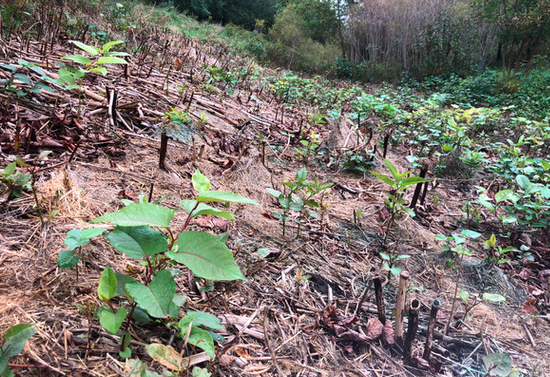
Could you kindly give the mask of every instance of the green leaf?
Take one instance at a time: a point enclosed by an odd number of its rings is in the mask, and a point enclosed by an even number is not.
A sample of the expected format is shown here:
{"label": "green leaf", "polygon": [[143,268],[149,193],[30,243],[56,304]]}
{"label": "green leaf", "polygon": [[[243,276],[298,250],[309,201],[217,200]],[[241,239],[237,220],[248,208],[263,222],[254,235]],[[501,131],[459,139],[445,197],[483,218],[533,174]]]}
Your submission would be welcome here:
{"label": "green leaf", "polygon": [[484,293],[482,297],[482,301],[487,302],[504,302],[506,301],[505,297],[499,294]]}
{"label": "green leaf", "polygon": [[385,175],[373,171],[369,171],[381,180],[386,183],[392,187],[394,187],[396,186],[396,182],[395,182],[389,177]]}
{"label": "green leaf", "polygon": [[492,376],[504,377],[508,377],[512,371],[512,361],[510,355],[506,353],[493,353],[488,355],[483,358],[483,363],[487,371],[491,371]]}
{"label": "green leaf", "polygon": [[7,330],[4,336],[5,342],[1,348],[1,352],[2,356],[11,357],[15,356],[19,354],[23,351],[26,341],[32,337],[37,331],[32,324],[18,324],[13,326]]}
{"label": "green leaf", "polygon": [[102,74],[103,76],[107,75],[108,72],[106,68],[104,67],[97,67],[90,69],[89,72],[93,72]]}
{"label": "green leaf", "polygon": [[295,179],[298,182],[303,182],[306,180],[307,176],[307,169],[304,167],[297,171]]}
{"label": "green leaf", "polygon": [[125,288],[126,284],[136,281],[132,277],[121,273],[115,273],[115,275],[117,282],[117,289],[115,295],[115,297],[124,296],[128,296]]}
{"label": "green leaf", "polygon": [[5,376],[9,370],[5,368],[7,368],[8,360],[9,360],[8,356],[1,353],[0,354],[0,376]]}
{"label": "green leaf", "polygon": [[210,357],[212,360],[215,356],[215,350],[214,343],[212,337],[208,331],[197,327],[192,327],[188,340],[188,344],[194,345],[204,350]]}
{"label": "green leaf", "polygon": [[194,367],[192,371],[192,377],[211,377],[211,374],[207,369],[199,367]]}
{"label": "green leaf", "polygon": [[396,181],[400,179],[403,175],[406,175],[406,173],[400,174],[393,164],[387,159],[384,160],[384,161],[389,170],[393,177]]}
{"label": "green leaf", "polygon": [[531,189],[532,184],[527,176],[523,175],[517,175],[516,177],[516,181],[521,188],[526,191],[529,191],[530,187]]}
{"label": "green leaf", "polygon": [[[179,352],[178,352],[172,347],[157,343],[153,343],[146,346],[145,349],[151,358],[171,370],[177,371],[181,371],[182,369],[183,359]],[[183,367],[187,367],[185,364]]]}
{"label": "green leaf", "polygon": [[106,302],[115,296],[117,288],[117,282],[115,274],[111,267],[107,266],[103,271],[101,275],[98,287],[98,296],[101,300]]}
{"label": "green leaf", "polygon": [[164,251],[169,247],[165,236],[160,231],[153,229],[148,226],[124,227],[116,227],[112,232],[108,233],[106,237],[109,242],[115,249],[133,259],[140,259],[160,253]]}
{"label": "green leaf", "polygon": [[211,314],[203,312],[197,311],[188,311],[186,316],[181,319],[178,324],[179,328],[185,331],[190,323],[194,326],[202,326],[208,329],[217,330],[224,330],[224,326],[222,325],[220,320],[215,316]]}
{"label": "green leaf", "polygon": [[72,40],[70,42],[74,44],[79,48],[84,51],[89,53],[90,55],[95,56],[99,54],[100,52],[101,51],[97,48],[93,46],[87,45],[81,42]]}
{"label": "green leaf", "polygon": [[108,229],[102,228],[90,228],[86,229],[73,229],[68,232],[64,241],[64,242],[69,248],[74,249],[81,246],[88,244],[90,239],[99,235],[100,235]]}
{"label": "green leaf", "polygon": [[17,73],[13,75],[13,78],[22,82],[28,85],[32,85],[32,83],[29,77],[25,74],[19,73]]}
{"label": "green leaf", "polygon": [[468,304],[469,297],[469,293],[467,291],[460,289],[459,292],[459,296],[462,302],[466,305]]}
{"label": "green leaf", "polygon": [[104,56],[97,59],[96,63],[99,64],[103,65],[104,64],[127,64],[129,63],[125,60],[119,57],[113,56]]}
{"label": "green leaf", "polygon": [[545,171],[549,171],[550,169],[550,162],[548,162],[545,160],[541,160],[541,165]]}
{"label": "green leaf", "polygon": [[418,177],[407,177],[409,178],[405,178],[399,181],[399,186],[403,188],[404,188],[420,183],[428,182],[428,180],[424,178]]}
{"label": "green leaf", "polygon": [[119,330],[125,319],[127,314],[127,311],[125,307],[120,307],[115,314],[109,309],[104,309],[101,313],[99,320],[101,325],[107,331],[113,334],[116,334],[118,330]]}
{"label": "green leaf", "polygon": [[210,189],[211,185],[210,182],[206,176],[204,176],[198,169],[193,173],[192,178],[192,182],[194,189],[198,191],[198,192],[211,190]]}
{"label": "green leaf", "polygon": [[437,240],[442,241],[447,241],[447,237],[444,235],[440,234],[436,234],[435,236],[434,234],[434,238]]}
{"label": "green leaf", "polygon": [[231,192],[217,191],[201,191],[196,198],[197,201],[202,202],[215,202],[236,203],[240,203],[258,205],[260,204],[255,201],[247,198],[239,194]]}
{"label": "green leaf", "polygon": [[517,218],[516,217],[512,215],[509,215],[502,219],[502,221],[505,225],[506,224],[516,223],[517,222]]}
{"label": "green leaf", "polygon": [[266,188],[266,192],[276,198],[279,198],[282,194],[282,192],[270,188]]}
{"label": "green leaf", "polygon": [[[201,202],[193,212],[191,216],[207,215],[211,215],[225,218],[235,220],[234,216],[228,212],[220,209],[215,208]],[[197,202],[196,200],[182,200],[180,203],[185,210],[189,213],[194,207]]]}
{"label": "green leaf", "polygon": [[58,266],[63,269],[69,269],[75,266],[80,261],[81,257],[79,256],[75,256],[76,250],[70,249],[68,250],[63,250],[59,252],[58,256],[57,261],[56,260]]}
{"label": "green leaf", "polygon": [[239,279],[246,280],[236,263],[231,252],[224,243],[220,241],[217,237],[208,233],[197,231],[188,231],[180,234],[178,238],[178,252],[169,252],[165,254],[172,259],[187,266],[194,274],[205,279],[227,281]]}
{"label": "green leaf", "polygon": [[514,196],[514,191],[510,189],[505,189],[507,190],[502,190],[496,193],[495,196],[495,201],[498,203],[500,203],[510,199]]}
{"label": "green leaf", "polygon": [[101,49],[103,53],[105,53],[107,52],[113,47],[120,44],[124,44],[124,41],[120,40],[113,40],[115,41],[110,41],[104,44]]}
{"label": "green leaf", "polygon": [[162,270],[157,272],[148,287],[140,282],[133,282],[126,284],[126,289],[138,304],[141,307],[147,311],[149,315],[155,318],[165,318],[172,312],[170,307],[174,305],[172,301],[175,295],[176,287],[175,281],[168,270]]}
{"label": "green leaf", "polygon": [[80,64],[86,65],[86,66],[91,64],[91,59],[81,55],[70,55],[60,58],[63,60],[65,59],[73,61]]}
{"label": "green leaf", "polygon": [[8,64],[0,64],[0,67],[4,68],[13,72],[15,72],[17,70],[17,66],[12,65]]}
{"label": "green leaf", "polygon": [[145,225],[156,227],[166,228],[170,228],[170,223],[174,215],[176,210],[149,203],[134,203],[119,210],[102,216],[93,220],[92,223],[107,222],[114,224],[114,225],[127,227]]}
{"label": "green leaf", "polygon": [[465,229],[466,230],[462,230],[461,233],[464,236],[473,239],[475,239],[481,236],[481,233],[476,232],[471,230]]}

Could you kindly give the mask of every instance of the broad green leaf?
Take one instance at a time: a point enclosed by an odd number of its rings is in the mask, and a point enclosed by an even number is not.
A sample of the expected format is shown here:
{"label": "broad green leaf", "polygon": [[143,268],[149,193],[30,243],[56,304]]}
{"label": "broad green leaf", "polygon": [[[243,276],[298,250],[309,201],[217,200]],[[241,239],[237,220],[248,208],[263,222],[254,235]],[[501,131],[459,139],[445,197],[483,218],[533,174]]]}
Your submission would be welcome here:
{"label": "broad green leaf", "polygon": [[240,203],[258,205],[260,204],[255,201],[247,198],[239,194],[231,192],[217,191],[201,191],[196,198],[197,201],[202,202],[215,202],[236,203]]}
{"label": "broad green leaf", "polygon": [[186,316],[180,320],[178,325],[182,330],[187,328],[190,322],[195,326],[202,326],[208,329],[215,330],[224,330],[224,326],[222,325],[220,320],[215,316],[211,314],[203,312],[197,311],[188,311]]}
{"label": "broad green leaf", "polygon": [[115,295],[115,297],[123,296],[127,296],[127,292],[125,287],[127,283],[135,282],[135,279],[134,279],[130,276],[120,273],[115,273],[115,275],[117,282],[117,289]]}
{"label": "broad green leaf", "polygon": [[90,228],[88,229],[73,229],[68,232],[64,241],[64,242],[70,249],[74,249],[81,246],[88,244],[90,239],[101,234],[107,230],[103,228]]}
{"label": "broad green leaf", "polygon": [[214,343],[212,337],[208,331],[197,327],[193,326],[189,335],[188,344],[194,345],[204,350],[210,357],[212,360],[215,356],[215,350]]}
{"label": "broad green leaf", "polygon": [[120,44],[124,44],[124,41],[120,40],[113,40],[115,41],[110,41],[102,45],[102,51],[103,53],[107,52],[113,47]]}
{"label": "broad green leaf", "polygon": [[125,307],[120,307],[115,314],[109,309],[104,309],[101,313],[99,320],[101,325],[109,332],[113,334],[116,334],[118,330],[119,330],[125,319],[127,314],[127,311]]}
{"label": "broad green leaf", "polygon": [[8,362],[9,358],[7,355],[3,354],[0,351],[0,376],[4,376],[7,375],[8,370],[6,369],[7,367]]}
{"label": "broad green leaf", "polygon": [[103,65],[106,64],[127,64],[129,63],[125,60],[119,57],[113,56],[104,56],[97,59],[96,63],[99,64]]}
{"label": "broad green leaf", "polygon": [[208,233],[197,231],[188,231],[180,234],[178,238],[178,252],[169,252],[165,254],[172,259],[187,266],[194,274],[205,279],[227,281],[239,279],[246,280],[236,263],[231,252],[224,243],[220,241],[217,237]]}
{"label": "broad green leaf", "polygon": [[307,169],[304,167],[297,171],[295,179],[298,182],[303,182],[306,180],[307,176]]}
{"label": "broad green leaf", "polygon": [[19,73],[17,73],[13,75],[13,78],[16,80],[18,80],[28,85],[32,85],[32,83],[29,77],[25,74]]}
{"label": "broad green leaf", "polygon": [[482,301],[489,302],[504,302],[506,301],[505,297],[499,294],[484,293],[482,297]]}
{"label": "broad green leaf", "polygon": [[100,53],[100,50],[93,46],[87,45],[81,42],[72,40],[73,41],[69,41],[74,44],[79,48],[84,51],[89,53],[90,55],[95,56]]}
{"label": "broad green leaf", "polygon": [[463,244],[466,240],[466,238],[461,236],[462,235],[454,234],[454,232],[451,236],[457,245]]}
{"label": "broad green leaf", "polygon": [[467,305],[468,304],[469,294],[467,291],[460,289],[459,292],[459,296],[462,302]]}
{"label": "broad green leaf", "polygon": [[270,188],[266,188],[266,192],[276,198],[279,198],[282,194],[282,192]]}
{"label": "broad green leaf", "polygon": [[165,236],[159,231],[147,226],[123,227],[117,226],[112,232],[108,233],[106,237],[109,242],[115,249],[133,259],[140,259],[160,253],[164,251],[169,247]]}
{"label": "broad green leaf", "polygon": [[389,177],[385,175],[373,171],[369,171],[384,182],[391,186],[391,187],[395,187],[396,186],[396,182],[395,182]]}
{"label": "broad green leaf", "polygon": [[516,217],[512,215],[505,216],[502,220],[503,223],[506,224],[516,223],[517,222],[517,218]]}
{"label": "broad green leaf", "polygon": [[13,72],[15,72],[17,70],[17,66],[12,65],[8,64],[0,64],[0,67],[4,68]]}
{"label": "broad green leaf", "polygon": [[505,189],[507,190],[502,190],[496,193],[495,196],[495,200],[498,204],[499,203],[503,202],[512,198],[514,194],[514,191],[510,189]]}
{"label": "broad green leaf", "polygon": [[102,67],[97,67],[90,69],[89,72],[99,73],[103,75],[104,76],[106,76],[108,72],[106,68]]}
{"label": "broad green leaf", "polygon": [[530,187],[531,189],[532,184],[527,176],[523,175],[517,175],[516,177],[516,181],[521,188],[526,191],[529,191]]}
{"label": "broad green leaf", "polygon": [[512,371],[512,361],[510,355],[506,353],[493,353],[488,355],[483,358],[483,363],[487,371],[491,371],[491,376],[508,377]]}
{"label": "broad green leaf", "polygon": [[390,273],[395,276],[400,274],[402,270],[403,269],[399,266],[393,266],[393,267],[389,269]]}
{"label": "broad green leaf", "polygon": [[[234,216],[228,212],[220,209],[215,208],[203,203],[200,203],[193,212],[191,216],[207,215],[211,215],[225,218],[235,220]],[[182,200],[180,203],[185,210],[190,213],[196,205],[197,201],[193,200]]]}
{"label": "broad green leaf", "polygon": [[211,190],[210,189],[211,185],[210,182],[206,176],[204,176],[198,169],[193,173],[192,178],[192,182],[194,189],[198,191],[198,192]]}
{"label": "broad green leaf", "polygon": [[26,341],[34,335],[37,331],[32,324],[20,324],[13,326],[7,330],[4,336],[5,342],[1,348],[2,352],[2,356],[11,357],[15,356],[19,354],[23,351]]}
{"label": "broad green leaf", "polygon": [[69,55],[61,58],[63,60],[65,59],[73,61],[77,63],[85,65],[89,65],[91,64],[91,60],[88,58],[81,55]]}
{"label": "broad green leaf", "polygon": [[437,240],[443,241],[447,241],[447,237],[444,235],[440,234],[436,234],[435,236],[434,234],[434,238]]}
{"label": "broad green leaf", "polygon": [[172,301],[175,295],[176,287],[175,281],[169,271],[165,270],[160,270],[154,277],[148,287],[147,285],[137,282],[126,283],[126,289],[138,304],[141,307],[147,311],[150,316],[157,318],[164,318],[171,313],[170,307],[174,305]]}
{"label": "broad green leaf", "polygon": [[471,230],[465,229],[466,230],[462,230],[461,233],[464,236],[473,239],[475,239],[481,236],[481,233],[476,232]]}
{"label": "broad green leaf", "polygon": [[550,162],[548,162],[545,160],[541,160],[541,165],[545,171],[546,171],[550,170]]}
{"label": "broad green leaf", "polygon": [[146,352],[156,361],[171,370],[180,371],[187,366],[183,364],[183,359],[180,353],[176,351],[173,347],[160,344],[156,343],[152,343],[145,347]]}
{"label": "broad green leaf", "polygon": [[[141,360],[133,359],[127,359],[125,366],[125,372],[128,373],[128,377],[164,377],[159,374],[148,370],[147,371],[146,365]],[[163,376],[166,377],[166,375]]]}
{"label": "broad green leaf", "polygon": [[68,269],[74,267],[80,261],[81,257],[79,256],[75,256],[76,250],[72,249],[68,249],[70,250],[63,250],[59,252],[58,256],[57,261],[56,260],[58,266],[63,269]]}
{"label": "broad green leaf", "polygon": [[145,225],[156,227],[169,228],[172,219],[175,213],[175,209],[171,209],[153,204],[144,202],[142,203],[134,203],[114,212],[106,214],[93,220],[92,223],[108,222],[118,226],[122,226],[127,227]]}
{"label": "broad green leaf", "polygon": [[107,266],[103,271],[101,275],[98,287],[98,297],[103,301],[107,302],[115,296],[117,288],[117,282],[116,277],[114,272],[111,268]]}

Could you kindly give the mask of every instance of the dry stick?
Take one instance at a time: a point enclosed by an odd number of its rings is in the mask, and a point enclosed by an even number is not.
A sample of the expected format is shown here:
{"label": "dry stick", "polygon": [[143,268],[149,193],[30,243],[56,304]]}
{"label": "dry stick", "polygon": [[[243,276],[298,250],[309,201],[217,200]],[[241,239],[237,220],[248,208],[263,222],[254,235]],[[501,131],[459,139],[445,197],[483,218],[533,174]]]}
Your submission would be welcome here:
{"label": "dry stick", "polygon": [[383,146],[383,157],[385,160],[386,156],[388,147],[389,139],[390,135],[388,134],[387,133],[384,137]]}
{"label": "dry stick", "polygon": [[428,326],[427,331],[425,346],[422,358],[428,361],[430,356],[433,343],[434,330],[436,325],[437,313],[440,307],[440,301],[437,299],[435,299],[432,304]]}
{"label": "dry stick", "polygon": [[152,201],[154,189],[154,182],[151,182],[150,185],[150,190],[148,198],[148,202],[151,203]]}
{"label": "dry stick", "polygon": [[383,294],[381,278],[377,276],[374,280],[375,295],[378,313],[378,318],[382,324],[386,324],[385,304]]}
{"label": "dry stick", "polygon": [[424,185],[424,187],[422,195],[420,202],[421,205],[424,205],[428,189],[428,182],[425,182]]}
{"label": "dry stick", "polygon": [[[423,184],[423,182],[421,182],[416,184],[415,190],[411,203],[409,207],[414,210],[417,202],[419,198]],[[428,170],[428,165],[425,163],[423,163],[419,175],[420,178],[425,178]]]}
{"label": "dry stick", "polygon": [[407,332],[404,344],[404,353],[403,355],[405,364],[411,365],[412,357],[412,344],[416,336],[418,328],[418,315],[421,304],[418,299],[413,299],[410,305],[408,317],[408,325]]}
{"label": "dry stick", "polygon": [[165,161],[167,149],[168,141],[168,137],[165,129],[164,129],[161,135],[161,142],[159,160],[159,168],[165,170]]}
{"label": "dry stick", "polygon": [[444,335],[448,335],[449,329],[450,329],[450,325],[454,315],[455,306],[457,301],[457,296],[460,279],[462,275],[462,266],[465,252],[462,252],[461,255],[458,269],[453,298],[451,309],[447,323],[445,328]]}
{"label": "dry stick", "polygon": [[264,333],[264,339],[270,353],[271,357],[273,363],[276,368],[279,375],[284,377],[286,376],[281,369],[280,365],[278,364],[274,350],[269,340],[268,331],[268,308],[264,307],[263,311],[264,315],[263,325]]}
{"label": "dry stick", "polygon": [[410,274],[406,271],[402,271],[400,275],[396,305],[396,315],[395,326],[394,339],[396,343],[401,347],[403,346],[403,319],[404,311],[406,296],[406,292],[407,284]]}

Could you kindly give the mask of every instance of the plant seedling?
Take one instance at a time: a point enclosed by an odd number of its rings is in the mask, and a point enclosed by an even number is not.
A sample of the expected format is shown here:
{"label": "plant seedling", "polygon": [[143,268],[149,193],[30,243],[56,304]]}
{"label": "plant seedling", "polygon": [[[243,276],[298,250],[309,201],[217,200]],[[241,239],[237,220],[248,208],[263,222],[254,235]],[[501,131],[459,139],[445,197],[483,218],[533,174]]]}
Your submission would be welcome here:
{"label": "plant seedling", "polygon": [[19,355],[24,349],[26,341],[32,337],[37,331],[32,324],[18,324],[9,328],[4,335],[4,337],[0,339],[0,376],[7,377],[13,377],[14,375],[8,368],[8,362],[9,358]]}

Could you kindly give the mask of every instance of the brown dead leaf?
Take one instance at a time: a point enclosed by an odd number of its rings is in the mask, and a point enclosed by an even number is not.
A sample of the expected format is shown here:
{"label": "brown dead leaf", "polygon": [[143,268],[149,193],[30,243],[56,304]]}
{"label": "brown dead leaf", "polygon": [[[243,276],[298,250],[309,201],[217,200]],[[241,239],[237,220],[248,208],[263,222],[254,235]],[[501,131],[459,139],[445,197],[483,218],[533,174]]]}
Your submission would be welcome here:
{"label": "brown dead leaf", "polygon": [[531,314],[535,313],[537,309],[536,308],[537,299],[533,297],[532,297],[523,303],[522,307],[522,311],[526,313]]}
{"label": "brown dead leaf", "polygon": [[380,321],[378,318],[370,318],[367,323],[366,328],[366,336],[371,339],[373,340],[377,339],[381,337],[384,331],[384,326]]}
{"label": "brown dead leaf", "polygon": [[249,359],[252,357],[243,349],[239,348],[235,348],[235,353],[241,357],[246,358],[244,359]]}
{"label": "brown dead leaf", "polygon": [[228,231],[228,222],[223,219],[218,217],[214,217],[211,221],[214,226],[219,228],[222,232],[224,232]]}
{"label": "brown dead leaf", "polygon": [[391,321],[387,320],[384,326],[382,338],[383,342],[388,345],[392,345],[395,343],[394,336],[394,332],[393,325]]}

